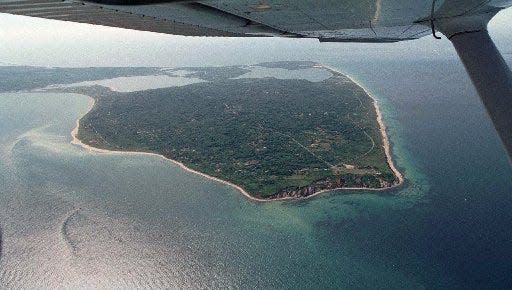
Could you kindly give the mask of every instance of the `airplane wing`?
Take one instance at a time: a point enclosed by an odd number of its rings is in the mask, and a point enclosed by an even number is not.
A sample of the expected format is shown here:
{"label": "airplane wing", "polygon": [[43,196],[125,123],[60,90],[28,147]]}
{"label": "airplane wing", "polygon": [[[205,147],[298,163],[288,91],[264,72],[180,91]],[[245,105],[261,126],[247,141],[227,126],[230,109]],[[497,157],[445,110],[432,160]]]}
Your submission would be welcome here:
{"label": "airplane wing", "polygon": [[440,31],[452,41],[472,80],[510,156],[512,156],[512,73],[487,33],[487,23],[499,10],[512,6],[512,0],[206,0],[202,1],[178,0],[92,0],[88,1],[72,0],[0,0],[0,13],[6,13],[59,20],[86,23],[187,36],[256,37],[275,36],[279,37],[312,38],[332,42],[392,42],[415,39],[430,34],[437,38],[436,31]]}
{"label": "airplane wing", "polygon": [[272,36],[317,38],[323,41],[344,41],[389,42],[414,39],[431,34],[430,19],[456,17],[486,13],[495,13],[505,6],[512,5],[512,1],[452,0],[293,0],[216,0],[194,1],[152,0],[98,0],[90,1],[68,0],[28,0],[24,1],[0,0],[0,12],[43,18],[101,25],[187,36],[218,36],[239,37]]}

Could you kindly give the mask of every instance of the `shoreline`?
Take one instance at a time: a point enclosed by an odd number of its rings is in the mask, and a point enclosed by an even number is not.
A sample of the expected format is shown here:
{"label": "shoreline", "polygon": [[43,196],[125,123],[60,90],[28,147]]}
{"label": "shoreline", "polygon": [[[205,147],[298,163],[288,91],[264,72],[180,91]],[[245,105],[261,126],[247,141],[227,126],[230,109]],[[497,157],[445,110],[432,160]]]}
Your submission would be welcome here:
{"label": "shoreline", "polygon": [[93,97],[86,95],[80,94],[90,99],[90,105],[87,111],[81,117],[77,119],[76,124],[71,133],[72,139],[70,143],[95,153],[118,155],[138,155],[155,156],[165,160],[171,162],[179,167],[183,170],[231,187],[239,191],[244,196],[250,200],[258,202],[268,202],[294,200],[306,200],[327,192],[342,191],[383,191],[392,189],[402,185],[404,181],[404,177],[396,168],[392,159],[389,140],[386,131],[386,129],[378,103],[377,99],[370,94],[367,90],[351,77],[329,67],[321,65],[325,69],[330,70],[345,76],[358,86],[363,89],[366,94],[372,98],[374,107],[376,111],[377,119],[383,140],[386,158],[388,165],[398,180],[399,181],[388,187],[382,188],[348,187],[344,187],[321,190],[310,195],[298,198],[293,196],[274,198],[261,198],[253,196],[240,186],[230,182],[195,170],[188,167],[179,161],[168,158],[160,154],[140,151],[131,151],[113,150],[97,148],[84,143],[77,137],[81,119],[93,109],[96,101]]}
{"label": "shoreline", "polygon": [[383,142],[383,145],[388,165],[398,180],[399,181],[388,189],[393,188],[401,185],[405,180],[402,174],[396,167],[393,160],[391,152],[391,146],[387,132],[385,122],[384,124],[382,113],[378,104],[378,100],[363,86],[356,80],[350,76],[328,66],[320,65],[322,67],[337,73],[341,74],[349,79],[359,87],[373,100],[373,104],[376,112],[377,117],[377,121],[379,125],[379,130],[381,134]]}

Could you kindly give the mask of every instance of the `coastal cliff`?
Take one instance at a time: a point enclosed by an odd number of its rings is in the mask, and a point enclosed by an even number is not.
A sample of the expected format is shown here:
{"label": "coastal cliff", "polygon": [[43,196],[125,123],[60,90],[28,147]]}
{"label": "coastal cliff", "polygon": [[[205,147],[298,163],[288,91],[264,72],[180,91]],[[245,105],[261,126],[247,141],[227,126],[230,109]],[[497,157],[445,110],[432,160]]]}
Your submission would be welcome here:
{"label": "coastal cliff", "polygon": [[269,196],[259,195],[255,194],[254,197],[261,199],[268,200],[298,199],[304,199],[318,194],[323,192],[339,190],[345,190],[349,189],[354,190],[384,190],[395,187],[400,184],[398,180],[392,182],[382,179],[377,179],[380,185],[376,187],[359,180],[348,185],[343,178],[336,178],[338,179],[330,180],[326,179],[317,181],[307,186],[296,188],[287,188],[283,189],[277,193]]}

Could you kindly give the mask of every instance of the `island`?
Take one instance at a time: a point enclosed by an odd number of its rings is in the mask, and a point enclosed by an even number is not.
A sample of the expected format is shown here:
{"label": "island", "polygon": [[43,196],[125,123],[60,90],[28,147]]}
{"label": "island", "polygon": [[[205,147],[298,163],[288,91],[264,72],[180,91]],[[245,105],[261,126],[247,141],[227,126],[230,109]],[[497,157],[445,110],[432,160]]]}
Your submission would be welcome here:
{"label": "island", "polygon": [[341,189],[385,190],[401,184],[404,179],[393,163],[388,139],[377,102],[366,90],[346,75],[323,65],[311,62],[275,62],[248,66],[162,69],[160,73],[170,76],[198,80],[184,85],[145,90],[122,92],[100,85],[69,86],[57,89],[85,94],[94,98],[94,104],[86,115],[82,117],[74,131],[75,141],[89,148],[120,152],[142,152],[160,155],[193,172],[233,185],[249,198],[259,201],[307,198],[326,191]]}

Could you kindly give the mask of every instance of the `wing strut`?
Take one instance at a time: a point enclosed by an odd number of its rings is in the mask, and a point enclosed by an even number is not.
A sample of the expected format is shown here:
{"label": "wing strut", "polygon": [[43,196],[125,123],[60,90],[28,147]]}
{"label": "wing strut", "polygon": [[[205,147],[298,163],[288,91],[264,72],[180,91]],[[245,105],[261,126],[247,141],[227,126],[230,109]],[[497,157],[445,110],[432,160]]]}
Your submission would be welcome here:
{"label": "wing strut", "polygon": [[512,161],[512,72],[490,37],[486,28],[488,21],[487,19],[480,19],[480,23],[474,23],[475,19],[471,19],[471,25],[453,25],[454,23],[444,26],[445,31],[441,30],[452,42],[470,77],[477,90],[480,97],[508,153],[509,161]]}

